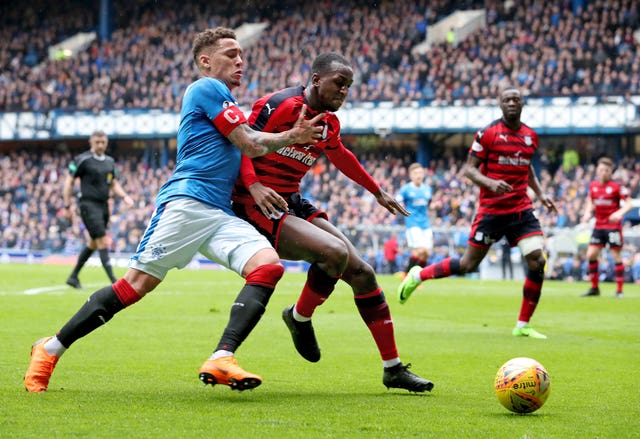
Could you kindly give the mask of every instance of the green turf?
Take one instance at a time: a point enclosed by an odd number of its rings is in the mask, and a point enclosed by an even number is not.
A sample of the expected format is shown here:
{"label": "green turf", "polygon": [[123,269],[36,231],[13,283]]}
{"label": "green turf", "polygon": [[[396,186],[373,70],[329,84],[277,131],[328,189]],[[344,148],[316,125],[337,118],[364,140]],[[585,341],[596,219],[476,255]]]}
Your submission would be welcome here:
{"label": "green turf", "polygon": [[[546,282],[542,299],[532,323],[535,328],[550,337],[545,341],[511,337],[520,302],[521,283],[456,279],[432,281],[416,291],[406,305],[399,305],[394,297],[398,279],[387,275],[379,278],[390,302],[401,359],[412,364],[411,370],[436,382],[432,394],[418,395],[382,386],[382,369],[375,345],[355,308],[349,289],[342,283],[313,318],[322,353],[321,362],[309,364],[296,354],[280,315],[282,308],[294,301],[304,281],[303,274],[285,274],[259,326],[236,354],[241,366],[264,377],[264,384],[253,391],[237,392],[222,386],[204,387],[197,378],[197,369],[212,351],[227,320],[229,306],[243,282],[234,273],[211,271],[173,271],[154,293],[72,347],[60,361],[47,392],[40,394],[25,393],[22,382],[32,341],[55,332],[107,278],[100,268],[86,268],[80,277],[86,288],[80,291],[63,286],[69,267],[0,264],[0,437],[241,438],[563,438],[640,438],[640,287],[627,284],[625,299],[613,299],[613,284],[602,284],[602,298],[578,298],[588,284]],[[519,356],[534,357],[546,367],[553,383],[550,397],[541,409],[530,415],[513,415],[500,405],[492,389],[495,371],[508,359]]]}

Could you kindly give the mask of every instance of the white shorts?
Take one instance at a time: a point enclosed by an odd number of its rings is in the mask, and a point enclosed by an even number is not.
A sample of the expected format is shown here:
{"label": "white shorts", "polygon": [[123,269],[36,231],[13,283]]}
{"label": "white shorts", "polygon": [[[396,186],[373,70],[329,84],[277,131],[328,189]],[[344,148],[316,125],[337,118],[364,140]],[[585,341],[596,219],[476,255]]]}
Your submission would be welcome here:
{"label": "white shorts", "polygon": [[432,229],[425,229],[418,227],[411,227],[406,230],[406,235],[407,247],[412,249],[421,248],[426,248],[430,253],[433,249],[433,233]]}
{"label": "white shorts", "polygon": [[154,211],[136,251],[129,263],[130,267],[144,272],[162,280],[171,268],[184,268],[198,252],[209,259],[240,274],[249,259],[261,249],[273,248],[266,238],[248,223],[239,218],[190,198],[183,198],[170,201]]}

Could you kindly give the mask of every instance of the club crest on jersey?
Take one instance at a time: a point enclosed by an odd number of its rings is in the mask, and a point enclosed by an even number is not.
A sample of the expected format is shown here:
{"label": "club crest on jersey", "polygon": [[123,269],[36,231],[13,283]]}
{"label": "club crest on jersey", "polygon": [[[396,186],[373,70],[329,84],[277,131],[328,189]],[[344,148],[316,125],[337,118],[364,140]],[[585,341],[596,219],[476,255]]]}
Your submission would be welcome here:
{"label": "club crest on jersey", "polygon": [[524,141],[527,146],[531,146],[533,144],[532,137],[527,135],[528,136],[524,136]]}
{"label": "club crest on jersey", "polygon": [[611,194],[613,190],[612,189],[610,186],[607,186],[605,191],[606,191],[607,194]]}

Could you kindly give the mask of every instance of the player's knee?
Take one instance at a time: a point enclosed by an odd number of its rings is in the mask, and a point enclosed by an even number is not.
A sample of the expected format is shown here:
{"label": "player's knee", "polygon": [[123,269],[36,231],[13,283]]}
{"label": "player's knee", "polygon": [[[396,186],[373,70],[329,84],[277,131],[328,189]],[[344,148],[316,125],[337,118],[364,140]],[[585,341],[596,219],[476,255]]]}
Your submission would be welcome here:
{"label": "player's knee", "polygon": [[349,264],[342,278],[348,284],[356,291],[369,291],[375,289],[377,284],[374,268],[361,258],[359,257],[355,257],[349,260]]}
{"label": "player's knee", "polygon": [[282,264],[278,263],[276,264],[265,264],[258,267],[249,273],[245,279],[247,284],[260,285],[273,289],[284,273],[284,268]]}
{"label": "player's knee", "polygon": [[349,252],[346,244],[341,239],[333,239],[326,244],[323,261],[318,263],[324,271],[331,276],[341,276],[347,268],[347,265],[349,261]]}

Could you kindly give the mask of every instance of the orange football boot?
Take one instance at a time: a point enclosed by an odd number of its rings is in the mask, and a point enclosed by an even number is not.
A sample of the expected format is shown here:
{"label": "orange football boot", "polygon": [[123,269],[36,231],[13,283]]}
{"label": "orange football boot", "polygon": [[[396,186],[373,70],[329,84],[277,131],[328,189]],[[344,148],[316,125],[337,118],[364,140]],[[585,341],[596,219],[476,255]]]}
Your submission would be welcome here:
{"label": "orange football boot", "polygon": [[28,392],[42,392],[47,390],[50,379],[54,369],[60,357],[55,355],[50,355],[45,351],[44,344],[53,337],[46,337],[38,340],[32,345],[30,365],[24,377],[24,383],[25,387]]}
{"label": "orange football boot", "polygon": [[199,378],[203,383],[212,385],[219,384],[227,385],[233,390],[243,390],[252,389],[259,386],[262,382],[262,377],[245,371],[238,365],[234,356],[226,356],[213,360],[209,359],[202,365],[199,371]]}

